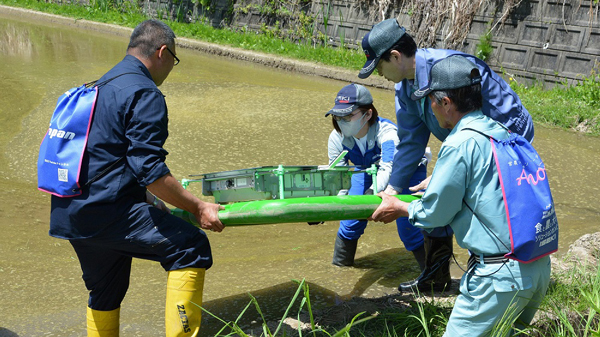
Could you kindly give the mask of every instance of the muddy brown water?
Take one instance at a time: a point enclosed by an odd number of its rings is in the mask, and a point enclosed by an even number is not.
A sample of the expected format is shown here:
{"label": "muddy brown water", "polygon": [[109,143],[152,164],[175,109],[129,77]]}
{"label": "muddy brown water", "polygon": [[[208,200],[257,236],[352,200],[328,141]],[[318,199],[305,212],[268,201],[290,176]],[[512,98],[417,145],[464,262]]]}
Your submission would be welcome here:
{"label": "muddy brown water", "polygon": [[[124,56],[127,38],[67,27],[38,20],[0,14],[0,145],[0,336],[85,336],[85,311],[87,296],[78,262],[68,242],[48,237],[49,196],[36,190],[36,168],[37,150],[58,96],[67,89],[98,78]],[[181,62],[161,87],[169,106],[170,136],[165,146],[170,153],[167,162],[173,173],[180,178],[193,174],[275,165],[318,165],[327,163],[326,141],[331,129],[330,120],[323,117],[344,82],[286,72],[240,61],[219,58],[180,48],[177,52]],[[205,307],[226,321],[234,320],[249,301],[248,292],[255,296],[268,319],[280,318],[298,286],[292,281],[306,279],[309,285],[312,303],[316,308],[340,304],[351,296],[374,297],[395,293],[398,283],[416,277],[418,271],[411,254],[405,251],[392,224],[371,223],[359,243],[356,268],[337,268],[330,264],[337,223],[315,226],[299,223],[228,228],[222,233],[209,233],[216,264],[207,272],[204,296]],[[600,217],[597,207],[600,139],[571,132],[536,125],[535,146],[546,161],[561,228],[559,252],[565,252],[569,244],[583,234],[597,231]],[[135,260],[133,267],[130,290],[122,305],[121,330],[123,336],[161,336],[164,328],[163,312],[166,274],[157,263]],[[371,89],[381,116],[393,119],[393,91]],[[203,336],[213,335],[223,325],[205,314]],[[248,328],[260,326],[255,309],[251,306],[241,324]],[[455,246],[459,262],[466,262],[466,252]],[[454,265],[451,272],[457,279],[463,273]],[[190,189],[199,196],[202,186],[193,184]],[[437,153],[440,143],[432,139],[433,152]],[[290,312],[297,315],[297,303]]]}

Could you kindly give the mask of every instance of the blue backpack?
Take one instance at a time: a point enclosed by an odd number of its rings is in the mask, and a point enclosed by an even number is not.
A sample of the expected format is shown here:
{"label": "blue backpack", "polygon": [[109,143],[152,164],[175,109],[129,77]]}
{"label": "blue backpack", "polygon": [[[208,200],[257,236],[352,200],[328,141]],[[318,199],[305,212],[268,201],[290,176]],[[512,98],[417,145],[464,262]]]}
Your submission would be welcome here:
{"label": "blue backpack", "polygon": [[[59,97],[46,134],[41,143],[37,162],[38,182],[38,189],[59,197],[74,197],[82,194],[82,188],[80,180],[80,172],[95,108],[99,88],[110,81],[118,77],[130,73],[123,73],[100,83],[96,85],[96,81],[71,89]],[[83,187],[87,186],[114,167],[122,158],[112,164],[106,169],[85,183]]]}
{"label": "blue backpack", "polygon": [[527,140],[519,134],[511,133],[509,138],[504,140],[498,140],[475,129],[466,128],[462,130],[471,130],[489,138],[490,140],[502,190],[509,229],[511,244],[511,251],[504,257],[527,263],[531,262],[558,251],[558,222],[544,164],[537,152]]}

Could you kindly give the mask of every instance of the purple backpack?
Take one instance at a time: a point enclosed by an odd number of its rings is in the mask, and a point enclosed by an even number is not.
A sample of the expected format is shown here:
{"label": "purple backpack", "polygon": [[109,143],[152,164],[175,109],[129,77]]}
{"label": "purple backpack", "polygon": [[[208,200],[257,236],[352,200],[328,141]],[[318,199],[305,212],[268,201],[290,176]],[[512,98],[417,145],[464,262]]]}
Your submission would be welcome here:
{"label": "purple backpack", "polygon": [[466,128],[462,130],[471,130],[488,137],[490,140],[502,190],[511,242],[511,250],[505,257],[526,263],[532,262],[557,251],[558,247],[558,222],[544,163],[532,145],[523,136],[510,132],[510,138],[503,140],[498,140],[475,129]]}

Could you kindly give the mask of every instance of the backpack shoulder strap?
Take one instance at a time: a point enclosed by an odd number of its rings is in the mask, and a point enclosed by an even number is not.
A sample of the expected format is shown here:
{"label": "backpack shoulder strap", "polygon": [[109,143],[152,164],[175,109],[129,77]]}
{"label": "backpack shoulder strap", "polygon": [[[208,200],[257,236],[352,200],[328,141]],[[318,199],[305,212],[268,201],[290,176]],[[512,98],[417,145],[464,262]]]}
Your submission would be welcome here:
{"label": "backpack shoulder strap", "polygon": [[492,140],[497,141],[495,138],[485,133],[475,129],[471,128],[464,128],[460,131],[468,130],[473,131],[482,135],[490,139],[494,139]]}
{"label": "backpack shoulder strap", "polygon": [[[510,248],[506,246],[500,238],[492,231],[490,227],[489,227],[485,224],[468,204],[464,198],[463,197],[463,202],[466,206],[472,213],[475,217],[483,226],[487,228],[492,235],[506,248],[510,251]],[[465,128],[460,131],[462,131],[467,130],[476,132],[484,136],[492,141],[499,142],[495,138],[485,133],[475,129],[471,128]],[[494,159],[496,156],[494,152],[494,154]]]}
{"label": "backpack shoulder strap", "polygon": [[[467,130],[468,130],[476,132],[488,138],[492,139],[497,142],[499,141],[494,137],[487,134],[481,131],[471,128],[465,127],[467,128],[464,128],[460,131]],[[506,126],[501,123],[497,121],[495,121],[496,124],[506,130],[509,134],[512,133]]]}
{"label": "backpack shoulder strap", "polygon": [[[89,180],[81,187],[73,190],[73,192],[77,192],[89,186],[89,185],[97,180],[113,169],[118,163],[124,159],[124,157],[121,157],[114,162],[105,169]],[[119,77],[128,74],[135,74],[142,75],[134,72],[125,72],[127,73],[122,73],[111,78],[105,80],[97,84],[96,84],[98,80],[88,83],[86,83],[86,87],[91,87],[95,85],[98,88]]]}
{"label": "backpack shoulder strap", "polygon": [[111,81],[121,76],[128,74],[132,74],[143,75],[135,72],[125,72],[127,73],[122,73],[111,78],[105,80],[97,84],[98,80],[93,81],[85,84],[85,86],[89,88],[94,86],[101,87]]}

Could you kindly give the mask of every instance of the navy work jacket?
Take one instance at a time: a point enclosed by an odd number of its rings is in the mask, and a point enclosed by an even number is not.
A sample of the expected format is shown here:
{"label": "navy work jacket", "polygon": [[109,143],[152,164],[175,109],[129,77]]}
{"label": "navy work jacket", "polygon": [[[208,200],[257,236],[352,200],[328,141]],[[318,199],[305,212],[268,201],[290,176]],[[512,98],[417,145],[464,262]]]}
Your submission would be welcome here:
{"label": "navy work jacket", "polygon": [[531,142],[534,136],[534,127],[531,115],[523,105],[520,99],[507,83],[484,62],[474,56],[453,50],[437,49],[417,49],[415,56],[415,80],[405,79],[395,85],[396,112],[399,141],[394,159],[392,172],[389,183],[397,191],[410,187],[410,180],[417,168],[425,151],[431,134],[443,142],[451,130],[441,128],[431,108],[431,103],[428,96],[414,102],[411,97],[414,91],[429,85],[431,68],[438,62],[453,55],[461,55],[476,64],[482,77],[481,85],[482,103],[482,113],[503,124],[513,132],[521,135]]}
{"label": "navy work jacket", "polygon": [[87,187],[84,187],[80,196],[65,198],[52,196],[51,207],[50,236],[66,239],[90,238],[106,230],[111,230],[110,226],[125,218],[132,210],[145,205],[146,186],[168,173],[169,169],[164,162],[168,153],[162,148],[168,136],[168,120],[166,103],[163,95],[157,87],[145,65],[135,57],[127,55],[124,59],[102,77],[97,83],[110,79],[120,74],[127,73],[112,80],[100,88],[87,145],[82,164],[80,180],[83,184],[94,177],[114,163],[122,159],[106,173]]}

